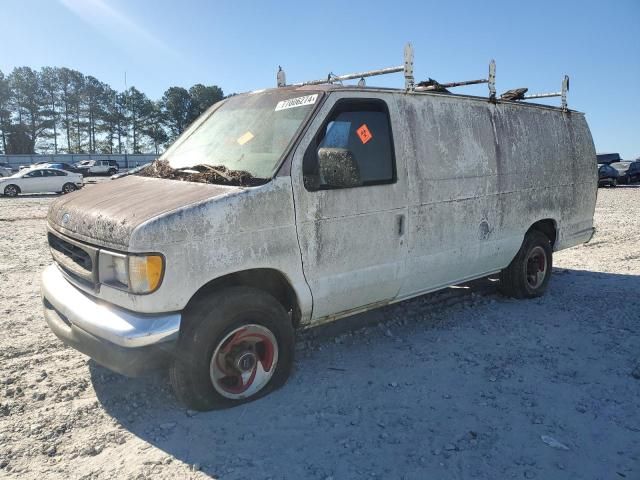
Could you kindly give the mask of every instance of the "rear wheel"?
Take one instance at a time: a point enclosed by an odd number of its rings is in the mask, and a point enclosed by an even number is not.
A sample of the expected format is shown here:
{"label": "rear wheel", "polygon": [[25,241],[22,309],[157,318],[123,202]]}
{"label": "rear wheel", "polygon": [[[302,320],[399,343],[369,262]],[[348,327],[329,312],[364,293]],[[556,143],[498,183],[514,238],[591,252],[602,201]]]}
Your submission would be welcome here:
{"label": "rear wheel", "polygon": [[7,185],[4,190],[4,195],[11,197],[13,197],[17,196],[20,192],[20,190],[18,186],[14,185]]}
{"label": "rear wheel", "polygon": [[552,272],[552,253],[551,242],[547,236],[536,230],[528,232],[519,251],[508,267],[501,272],[499,290],[506,295],[516,298],[533,298],[543,295],[547,287]]}
{"label": "rear wheel", "polygon": [[76,190],[77,190],[77,188],[74,184],[70,183],[65,183],[62,190],[63,194],[71,193],[72,192]]}
{"label": "rear wheel", "polygon": [[117,172],[117,170],[113,168],[112,168],[108,170],[107,174],[110,176],[115,175]]}
{"label": "rear wheel", "polygon": [[170,369],[169,376],[172,387],[178,399],[189,408],[203,410],[232,407],[261,397],[285,383],[292,367],[294,348],[294,331],[289,316],[283,306],[272,296],[260,290],[246,287],[233,287],[215,293],[208,297],[197,300],[186,309],[175,359]]}

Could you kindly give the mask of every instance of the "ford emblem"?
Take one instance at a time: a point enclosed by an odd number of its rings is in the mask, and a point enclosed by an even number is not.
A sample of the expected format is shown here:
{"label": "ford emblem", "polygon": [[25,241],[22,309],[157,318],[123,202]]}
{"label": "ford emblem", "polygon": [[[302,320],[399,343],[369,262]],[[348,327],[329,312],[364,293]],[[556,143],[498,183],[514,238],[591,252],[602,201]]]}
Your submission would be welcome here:
{"label": "ford emblem", "polygon": [[67,224],[70,219],[70,215],[68,213],[64,213],[62,217],[62,224]]}

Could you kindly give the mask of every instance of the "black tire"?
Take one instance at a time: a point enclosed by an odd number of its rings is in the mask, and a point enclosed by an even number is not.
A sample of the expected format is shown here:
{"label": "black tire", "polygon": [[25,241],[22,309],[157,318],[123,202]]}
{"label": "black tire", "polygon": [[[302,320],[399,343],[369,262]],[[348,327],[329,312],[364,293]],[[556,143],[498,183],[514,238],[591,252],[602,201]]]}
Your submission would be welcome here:
{"label": "black tire", "polygon": [[63,186],[62,193],[65,194],[70,193],[77,190],[77,186],[72,183],[65,183]]}
{"label": "black tire", "polygon": [[[194,301],[185,310],[175,358],[170,368],[169,379],[177,399],[188,408],[202,411],[231,407],[257,399],[282,386],[288,378],[293,364],[295,335],[290,317],[282,305],[272,296],[260,290],[247,287],[231,287]],[[212,373],[212,357],[228,336],[237,329],[248,324],[264,327],[270,331],[277,342],[277,358],[272,375],[268,381],[260,390],[245,398],[232,399],[222,395],[216,388],[221,388],[219,382],[215,388]]]}
{"label": "black tire", "polygon": [[20,192],[20,188],[16,185],[10,184],[5,187],[4,191],[4,195],[6,196],[13,197],[17,196]]}
{"label": "black tire", "polygon": [[[508,296],[521,299],[538,297],[544,294],[551,276],[552,268],[552,247],[549,238],[538,230],[532,230],[527,233],[520,249],[508,267],[500,273],[499,291]],[[539,269],[538,273],[543,273],[541,281],[536,275],[536,282],[532,282],[531,270],[533,264],[537,264],[533,269]],[[540,260],[544,256],[544,273],[540,267]]]}
{"label": "black tire", "polygon": [[117,170],[113,168],[112,168],[108,170],[107,175],[111,176],[116,174],[117,172]]}

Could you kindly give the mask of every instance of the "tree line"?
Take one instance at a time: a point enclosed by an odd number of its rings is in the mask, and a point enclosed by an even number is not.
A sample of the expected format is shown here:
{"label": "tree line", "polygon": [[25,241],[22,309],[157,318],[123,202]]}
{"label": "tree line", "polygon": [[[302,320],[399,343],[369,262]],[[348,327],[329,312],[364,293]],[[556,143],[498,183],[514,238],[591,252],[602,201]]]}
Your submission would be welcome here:
{"label": "tree line", "polygon": [[0,153],[13,154],[57,153],[142,153],[152,151],[157,154],[177,137],[188,125],[211,105],[225,98],[222,89],[215,85],[209,86],[197,84],[188,89],[173,86],[167,89],[160,100],[154,101],[133,86],[120,92],[94,77],[69,68],[43,67],[39,72],[27,67],[17,67],[7,76],[0,70]]}

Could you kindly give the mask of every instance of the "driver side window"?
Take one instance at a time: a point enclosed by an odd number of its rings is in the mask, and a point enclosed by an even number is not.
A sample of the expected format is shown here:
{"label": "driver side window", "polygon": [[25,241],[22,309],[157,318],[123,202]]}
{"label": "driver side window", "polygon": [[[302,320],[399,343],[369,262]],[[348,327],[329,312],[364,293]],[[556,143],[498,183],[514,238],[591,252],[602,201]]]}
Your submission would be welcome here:
{"label": "driver side window", "polygon": [[306,152],[303,161],[304,186],[310,191],[327,189],[346,188],[392,183],[396,180],[393,142],[388,110],[385,102],[378,100],[345,100],[338,102]]}

